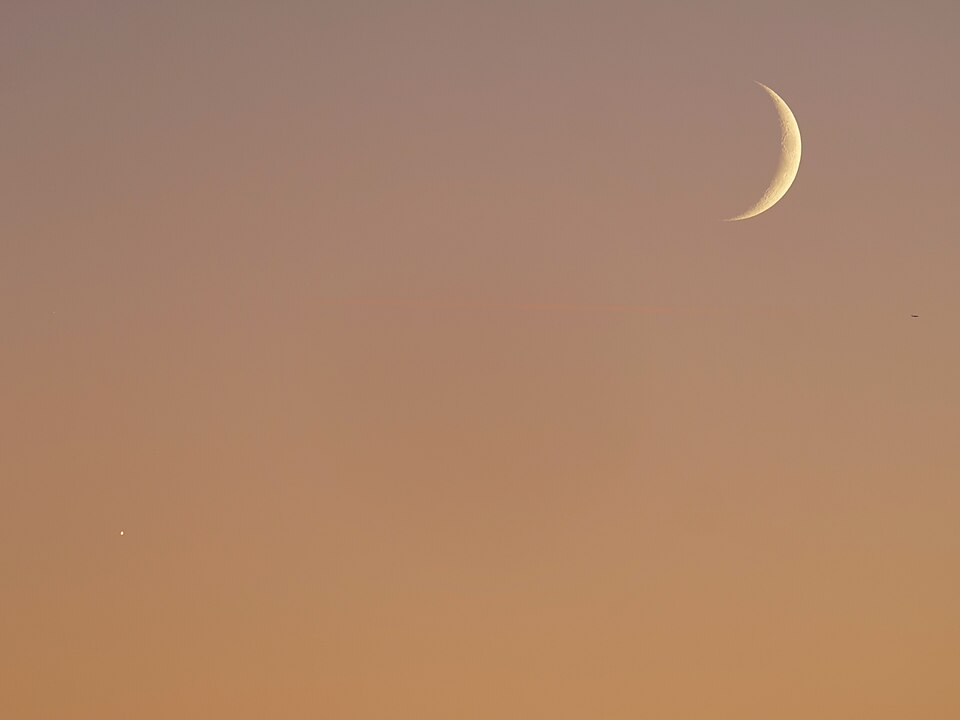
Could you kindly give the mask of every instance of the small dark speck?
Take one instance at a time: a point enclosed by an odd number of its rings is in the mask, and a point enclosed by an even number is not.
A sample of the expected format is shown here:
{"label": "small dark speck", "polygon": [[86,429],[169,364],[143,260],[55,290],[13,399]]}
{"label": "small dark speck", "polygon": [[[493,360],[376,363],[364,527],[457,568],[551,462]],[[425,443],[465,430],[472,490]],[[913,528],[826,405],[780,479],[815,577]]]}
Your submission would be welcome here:
{"label": "small dark speck", "polygon": [[911,314],[910,318],[917,318],[920,316],[916,314]]}

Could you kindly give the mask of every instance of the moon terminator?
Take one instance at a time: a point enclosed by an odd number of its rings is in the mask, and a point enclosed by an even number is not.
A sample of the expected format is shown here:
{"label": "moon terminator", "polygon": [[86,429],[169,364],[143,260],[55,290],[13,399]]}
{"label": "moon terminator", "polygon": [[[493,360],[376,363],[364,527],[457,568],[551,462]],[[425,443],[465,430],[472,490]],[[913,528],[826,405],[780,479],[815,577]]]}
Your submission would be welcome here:
{"label": "moon terminator", "polygon": [[780,153],[778,163],[773,178],[761,197],[754,205],[739,215],[725,219],[730,222],[748,219],[760,214],[772,207],[784,196],[791,186],[798,172],[801,156],[801,136],[795,116],[789,107],[778,94],[764,84],[757,82],[769,95],[774,103],[780,123]]}

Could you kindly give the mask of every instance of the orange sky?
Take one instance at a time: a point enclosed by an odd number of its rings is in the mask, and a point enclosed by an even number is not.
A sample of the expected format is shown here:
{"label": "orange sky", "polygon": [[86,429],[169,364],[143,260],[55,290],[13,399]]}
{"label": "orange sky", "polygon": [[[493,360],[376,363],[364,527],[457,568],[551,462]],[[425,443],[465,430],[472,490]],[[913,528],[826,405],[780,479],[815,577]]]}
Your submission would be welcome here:
{"label": "orange sky", "polygon": [[[199,718],[809,720],[959,717],[960,561],[960,373],[960,207],[956,202],[960,6],[953,3],[594,2],[156,2],[9,0],[0,9],[0,329],[0,716],[19,719]],[[743,223],[721,223],[760,196],[776,160],[778,127],[772,105],[752,81],[766,82],[792,106],[803,134],[804,158],[793,190],[771,211]]]}

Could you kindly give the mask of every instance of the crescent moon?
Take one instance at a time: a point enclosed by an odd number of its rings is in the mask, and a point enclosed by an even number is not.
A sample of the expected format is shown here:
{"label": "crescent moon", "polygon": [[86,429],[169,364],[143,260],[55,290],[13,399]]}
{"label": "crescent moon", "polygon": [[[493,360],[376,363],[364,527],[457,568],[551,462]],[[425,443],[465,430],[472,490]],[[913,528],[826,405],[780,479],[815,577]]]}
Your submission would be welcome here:
{"label": "crescent moon", "polygon": [[779,201],[788,191],[795,179],[799,168],[801,156],[801,138],[799,128],[793,112],[778,94],[764,84],[757,82],[767,93],[773,101],[777,112],[780,124],[780,152],[778,164],[773,178],[761,197],[752,207],[737,216],[725,219],[730,222],[748,219],[760,214],[769,209]]}

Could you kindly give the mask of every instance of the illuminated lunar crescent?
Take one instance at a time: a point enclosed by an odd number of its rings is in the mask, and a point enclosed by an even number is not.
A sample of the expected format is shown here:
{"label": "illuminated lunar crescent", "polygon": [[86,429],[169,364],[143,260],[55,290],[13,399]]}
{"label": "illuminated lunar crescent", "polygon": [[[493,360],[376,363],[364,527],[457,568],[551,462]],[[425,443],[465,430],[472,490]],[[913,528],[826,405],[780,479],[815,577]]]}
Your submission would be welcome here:
{"label": "illuminated lunar crescent", "polygon": [[793,183],[799,168],[801,156],[801,138],[799,128],[794,115],[785,102],[770,88],[758,82],[773,100],[780,121],[780,154],[777,167],[773,178],[760,199],[751,207],[739,215],[727,219],[727,221],[738,221],[756,216],[772,207],[785,195]]}

